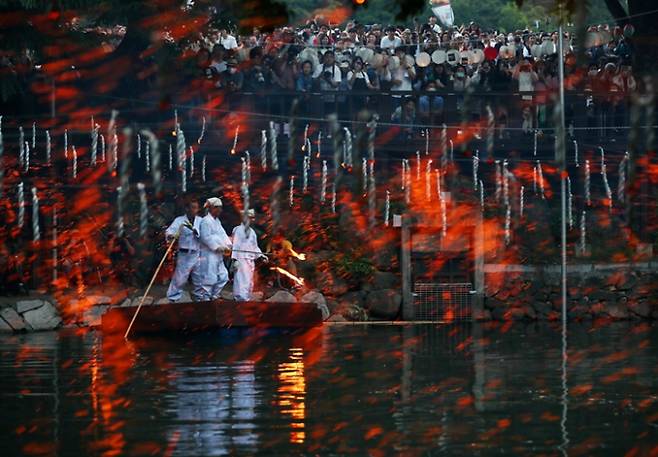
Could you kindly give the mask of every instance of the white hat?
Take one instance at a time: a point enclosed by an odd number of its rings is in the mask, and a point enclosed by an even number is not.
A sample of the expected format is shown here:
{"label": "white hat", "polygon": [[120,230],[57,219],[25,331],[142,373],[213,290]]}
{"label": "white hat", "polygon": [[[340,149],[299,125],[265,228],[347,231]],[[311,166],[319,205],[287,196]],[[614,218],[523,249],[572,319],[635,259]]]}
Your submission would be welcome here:
{"label": "white hat", "polygon": [[216,207],[222,207],[223,205],[222,200],[216,197],[212,197],[207,199],[204,206],[205,208]]}
{"label": "white hat", "polygon": [[255,212],[253,208],[252,209],[248,209],[246,212],[246,216],[251,218],[254,217],[255,217]]}

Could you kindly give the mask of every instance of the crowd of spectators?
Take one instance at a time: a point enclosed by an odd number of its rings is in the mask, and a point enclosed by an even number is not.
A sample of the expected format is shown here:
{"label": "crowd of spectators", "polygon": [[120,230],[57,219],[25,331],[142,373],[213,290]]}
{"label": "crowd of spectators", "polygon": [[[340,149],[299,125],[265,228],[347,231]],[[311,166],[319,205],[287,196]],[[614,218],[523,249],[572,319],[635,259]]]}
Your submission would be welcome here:
{"label": "crowd of spectators", "polygon": [[[293,92],[304,101],[302,111],[323,115],[337,111],[347,117],[356,117],[363,107],[372,107],[394,121],[407,122],[441,123],[445,121],[447,102],[451,103],[449,111],[468,118],[483,116],[488,102],[500,122],[505,123],[512,103],[509,94],[518,94],[516,108],[522,114],[522,130],[529,131],[551,122],[549,107],[558,87],[557,48],[558,33],[525,29],[507,33],[482,29],[476,24],[446,29],[441,27],[433,15],[424,24],[416,23],[413,28],[362,24],[352,21],[341,27],[330,26],[319,17],[298,28],[284,27],[266,35],[256,28],[249,35],[239,36],[222,29],[201,37],[188,48],[187,55],[196,57],[197,76],[204,80],[203,91],[218,89],[228,93],[289,94],[283,99],[289,101]],[[576,68],[575,52],[578,45],[568,32],[564,33],[565,65],[567,89],[587,94],[583,99],[584,108],[598,115],[605,113],[608,124],[620,124],[625,116],[625,100],[636,84],[630,70],[632,47],[628,39],[633,30],[603,25],[590,27],[584,44],[587,66]],[[489,96],[465,106],[464,93]],[[456,58],[446,60],[445,52],[451,50]]]}

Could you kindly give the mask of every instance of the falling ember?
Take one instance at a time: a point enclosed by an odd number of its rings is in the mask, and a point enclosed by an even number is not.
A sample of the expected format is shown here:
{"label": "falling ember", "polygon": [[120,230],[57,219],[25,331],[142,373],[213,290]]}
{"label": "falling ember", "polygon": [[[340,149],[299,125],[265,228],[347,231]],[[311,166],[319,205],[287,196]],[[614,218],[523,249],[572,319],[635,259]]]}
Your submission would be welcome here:
{"label": "falling ember", "polygon": [[24,200],[24,186],[23,182],[18,183],[17,196],[18,213],[17,224],[19,229],[23,228],[24,222],[25,205]]}
{"label": "falling ember", "polygon": [[568,201],[567,205],[568,215],[568,220],[569,228],[572,229],[573,227],[573,198],[571,186],[571,181],[569,176],[567,174],[567,193]]}
{"label": "falling ember", "polygon": [[537,151],[538,147],[537,142],[538,144],[538,131],[536,130],[534,131],[533,148],[533,156],[537,156]]}
{"label": "falling ember", "polygon": [[19,125],[19,166],[21,169],[24,167],[25,155],[25,143],[23,127]]}
{"label": "falling ember", "polygon": [[495,163],[495,200],[498,204],[500,201],[502,186],[502,174],[501,169],[500,160],[496,160]]}
{"label": "falling ember", "polygon": [[586,212],[582,211],[581,215],[580,228],[580,247],[581,253],[585,254],[586,246]]}
{"label": "falling ember", "polygon": [[289,186],[289,206],[292,208],[294,204],[294,176],[292,176],[290,177]]}
{"label": "falling ember", "polygon": [[116,188],[117,194],[117,237],[123,237],[124,233],[123,207],[122,202],[122,195],[123,191],[121,186]]}
{"label": "falling ember", "polygon": [[408,206],[411,202],[411,182],[410,167],[409,160],[405,159],[404,163],[403,172],[403,183],[404,181],[403,187],[405,194],[405,201]]}
{"label": "falling ember", "polygon": [[416,181],[420,181],[421,175],[421,156],[420,151],[416,151]]}
{"label": "falling ember", "polygon": [[138,159],[141,159],[141,143],[142,143],[140,134],[138,132],[137,137],[137,155]]}
{"label": "falling ember", "polygon": [[290,279],[300,286],[304,286],[305,282],[303,278],[298,277],[286,270],[280,267],[276,266],[277,267],[273,267],[269,268],[273,271],[276,271],[282,274]]}
{"label": "falling ember", "polygon": [[442,171],[446,169],[448,157],[447,142],[447,125],[443,123],[441,134],[441,161],[440,163]]}
{"label": "falling ember", "polygon": [[590,166],[589,159],[585,159],[585,198],[587,206],[591,206],[591,191],[590,193],[591,179]]}
{"label": "falling ember", "polygon": [[96,166],[97,160],[98,140],[99,130],[99,126],[94,124],[93,116],[92,118],[91,141],[91,165],[92,167]]}
{"label": "falling ember", "polygon": [[605,161],[605,156],[604,151],[602,147],[600,147],[601,155],[601,172],[602,178],[604,185],[604,187],[608,201],[609,209],[612,210],[612,193],[607,177],[607,169]]}
{"label": "falling ember", "polygon": [[32,220],[33,236],[33,240],[36,244],[40,239],[39,216],[39,201],[37,193],[37,188],[33,186],[31,190],[32,194]]}
{"label": "falling ember", "polygon": [[578,167],[579,167],[578,144],[576,140],[573,140],[574,148],[574,152],[575,166]]}
{"label": "falling ember", "polygon": [[441,210],[442,228],[442,236],[445,240],[445,238],[447,234],[447,212],[446,203],[445,199],[441,198],[440,203]]}
{"label": "falling ember", "polygon": [[240,127],[238,124],[236,127],[233,143],[230,153],[233,155],[236,153],[239,135],[239,131]]}
{"label": "falling ember", "polygon": [[26,141],[24,146],[25,154],[25,172],[28,172],[30,167],[30,147],[28,142]]}
{"label": "falling ember", "polygon": [[275,171],[278,171],[278,161],[277,138],[277,133],[274,122],[270,120],[270,157],[272,169]]}
{"label": "falling ember", "polygon": [[502,173],[503,201],[506,206],[510,207],[509,190],[509,179],[510,173],[508,169],[508,161],[504,159],[502,166]]}
{"label": "falling ember", "polygon": [[336,194],[337,192],[335,179],[334,182],[332,184],[332,190],[331,209],[332,213],[336,214]]}
{"label": "falling ember", "polygon": [[505,244],[508,246],[511,240],[511,209],[509,205],[506,206],[505,225],[505,230],[504,234],[505,238]]}
{"label": "falling ember", "polygon": [[386,227],[390,226],[389,225],[390,209],[390,193],[387,189],[386,192],[385,208],[384,221]]}
{"label": "falling ember", "polygon": [[362,191],[364,196],[366,195],[367,191],[367,183],[368,173],[367,164],[367,160],[364,156],[364,158],[362,158]]}
{"label": "falling ember", "polygon": [[206,128],[206,120],[205,116],[203,117],[202,118],[202,126],[200,135],[196,143],[200,145],[204,137]]}
{"label": "falling ember", "polygon": [[146,141],[145,146],[145,169],[147,173],[150,173],[151,167],[151,162],[150,143]]}
{"label": "falling ember", "polygon": [[193,146],[191,144],[189,148],[190,153],[189,156],[190,170],[189,177],[192,178],[193,178],[194,174],[194,159],[195,155]]}
{"label": "falling ember", "polygon": [[432,163],[432,159],[428,159],[426,165],[426,198],[429,202],[431,199],[431,187]]}
{"label": "falling ember", "polygon": [[346,126],[344,129],[343,144],[344,150],[343,161],[345,165],[349,168],[353,167],[353,151],[352,138],[350,130]]}
{"label": "falling ember", "polygon": [[320,202],[324,203],[326,199],[327,175],[328,171],[327,166],[327,161],[323,159],[322,164],[321,181]]}
{"label": "falling ember", "polygon": [[302,190],[304,194],[307,192],[308,188],[308,175],[310,167],[310,157],[309,155],[305,155],[303,161],[303,190]]}
{"label": "falling ember", "polygon": [[523,217],[524,211],[525,188],[524,186],[521,186],[520,191],[520,202],[519,207],[520,213],[520,217]]}
{"label": "falling ember", "polygon": [[206,183],[206,155],[204,154],[202,158],[202,182]]}
{"label": "falling ember", "polygon": [[626,174],[627,174],[629,156],[628,152],[625,152],[624,156],[619,166],[618,179],[617,197],[620,203],[623,205],[625,201]]}
{"label": "falling ember", "polygon": [[484,187],[483,182],[481,179],[479,182],[480,200],[480,206],[483,211],[484,207],[484,199],[485,201],[484,192]]}
{"label": "falling ember", "polygon": [[543,199],[545,199],[544,185],[543,172],[541,163],[538,159],[537,163],[537,169],[538,175],[539,187],[542,200]]}
{"label": "falling ember", "polygon": [[425,155],[428,156],[429,154],[429,143],[430,131],[429,129],[425,129]]}
{"label": "falling ember", "polygon": [[[46,164],[50,166],[51,158],[51,139],[49,130],[46,130]],[[101,135],[103,150],[104,151],[105,144],[104,139]]]}
{"label": "falling ember", "polygon": [[36,145],[36,124],[37,123],[33,122],[32,127],[32,139],[31,146],[33,150],[35,149]]}
{"label": "falling ember", "polygon": [[[101,144],[101,162],[105,162],[106,158],[106,146],[105,139],[104,135],[100,134],[99,133]],[[48,163],[50,160],[50,136],[48,130],[47,133],[47,137],[48,143],[47,141],[48,155]]]}
{"label": "falling ember", "polygon": [[145,187],[144,183],[138,183],[137,186],[139,196],[140,204],[140,236],[142,237],[146,236],[147,231],[148,227],[148,208]]}
{"label": "falling ember", "polygon": [[72,146],[72,175],[73,179],[77,179],[77,162],[78,158],[77,153],[75,146]]}
{"label": "falling ember", "polygon": [[65,129],[64,134],[64,155],[67,160],[68,158],[68,129]]}
{"label": "falling ember", "polygon": [[477,190],[478,182],[479,157],[477,154],[477,150],[476,153],[473,157],[473,163],[472,167],[473,171],[473,188],[475,192]]}
{"label": "falling ember", "polygon": [[263,172],[267,171],[267,134],[266,130],[261,130],[261,140],[260,151],[261,167]]}
{"label": "falling ember", "polygon": [[454,162],[454,147],[452,139],[449,140],[450,148],[450,161],[453,162]]}
{"label": "falling ember", "polygon": [[309,124],[306,124],[304,129],[303,138],[302,151],[310,153],[311,152],[307,145],[308,136]]}
{"label": "falling ember", "polygon": [[169,146],[169,151],[168,149],[169,157],[168,163],[169,165],[169,170],[170,172],[173,168],[173,147],[170,143]]}

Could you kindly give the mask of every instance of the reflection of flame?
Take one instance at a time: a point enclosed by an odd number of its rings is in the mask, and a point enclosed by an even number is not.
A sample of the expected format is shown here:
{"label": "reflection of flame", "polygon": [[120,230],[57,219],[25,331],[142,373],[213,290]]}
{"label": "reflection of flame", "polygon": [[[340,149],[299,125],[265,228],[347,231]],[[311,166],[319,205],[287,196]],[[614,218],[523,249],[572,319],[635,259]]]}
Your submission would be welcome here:
{"label": "reflection of flame", "polygon": [[278,272],[284,275],[292,280],[299,285],[302,286],[304,285],[304,279],[296,276],[294,275],[288,271],[282,268],[277,266],[278,267],[273,267],[270,269]]}
{"label": "reflection of flame", "polygon": [[304,424],[305,416],[305,378],[304,373],[303,350],[300,348],[290,348],[290,361],[278,364],[278,377],[280,384],[278,391],[280,398],[277,404],[282,407],[282,412],[290,416],[291,420],[290,425],[292,429],[290,437],[290,443],[302,444],[305,440]]}

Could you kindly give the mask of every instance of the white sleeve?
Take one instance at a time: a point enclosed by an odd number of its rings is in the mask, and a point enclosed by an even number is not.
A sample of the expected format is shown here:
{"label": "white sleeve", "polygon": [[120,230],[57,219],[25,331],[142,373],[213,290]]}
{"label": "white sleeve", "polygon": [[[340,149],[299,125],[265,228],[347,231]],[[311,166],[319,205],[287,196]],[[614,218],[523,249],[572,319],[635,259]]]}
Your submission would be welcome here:
{"label": "white sleeve", "polygon": [[340,83],[342,79],[342,75],[340,69],[340,68],[335,65],[334,66],[334,72],[333,79],[334,77],[334,82]]}
{"label": "white sleeve", "polygon": [[166,229],[165,234],[166,237],[171,237],[175,236],[182,224],[182,218],[180,217],[176,217],[178,218],[175,218],[171,225]]}

